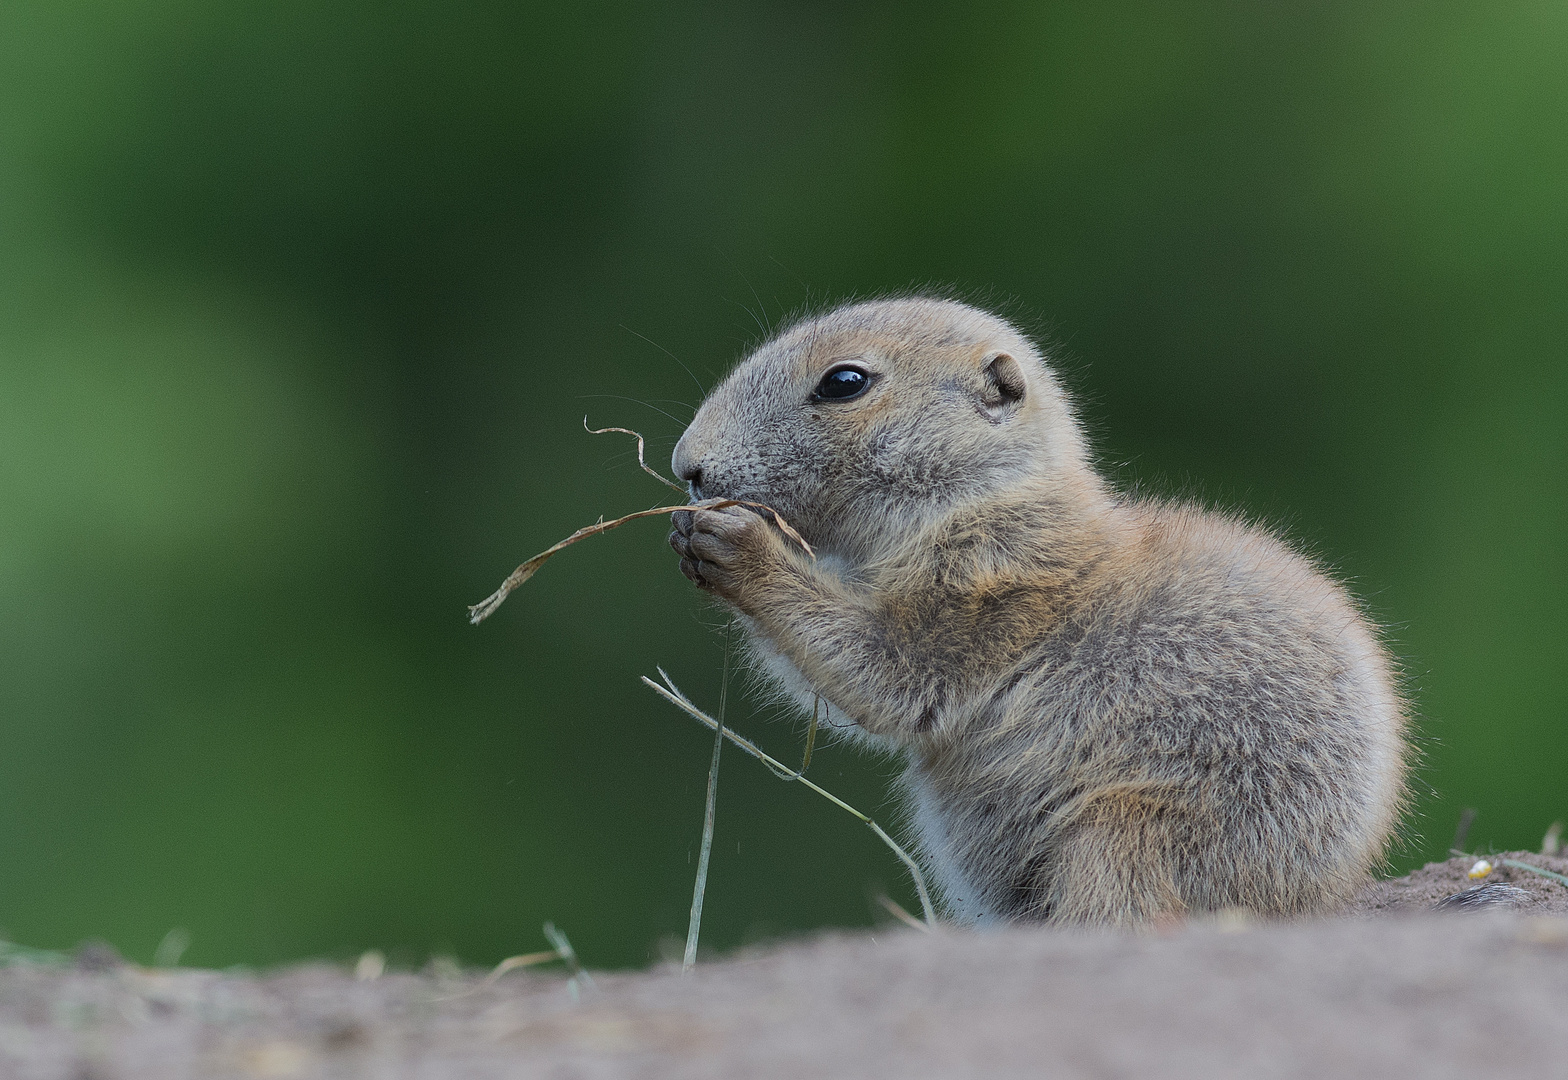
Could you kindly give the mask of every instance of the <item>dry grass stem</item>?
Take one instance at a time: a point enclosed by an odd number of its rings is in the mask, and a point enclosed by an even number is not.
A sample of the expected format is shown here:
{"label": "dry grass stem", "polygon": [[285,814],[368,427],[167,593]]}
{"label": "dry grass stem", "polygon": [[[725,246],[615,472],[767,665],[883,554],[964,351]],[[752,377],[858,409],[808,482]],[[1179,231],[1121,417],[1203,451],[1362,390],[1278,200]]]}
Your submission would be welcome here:
{"label": "dry grass stem", "polygon": [[[791,772],[787,770],[781,771],[769,767],[779,779],[790,781],[799,780],[803,778],[811,762],[819,726],[820,697],[814,697],[813,713],[807,731],[801,766],[797,771]],[[661,668],[659,673],[664,674]]]}
{"label": "dry grass stem", "polygon": [[465,998],[493,985],[505,974],[516,969],[535,966],[559,960],[566,962],[570,975],[566,986],[574,1001],[579,999],[579,986],[593,987],[591,976],[582,968],[568,938],[548,921],[544,926],[544,934],[554,947],[547,951],[518,955],[504,959],[479,983],[457,993],[438,997],[433,1000],[444,1002]]}
{"label": "dry grass stem", "polygon": [[726,626],[724,658],[721,679],[721,696],[706,795],[704,824],[682,967],[683,974],[695,966],[702,912],[716,819],[716,790],[723,742],[732,636],[734,623],[732,619]]}
{"label": "dry grass stem", "polygon": [[803,755],[802,764],[798,773],[803,776],[809,767],[818,731],[819,723],[820,697],[814,696],[813,711],[807,734]]}
{"label": "dry grass stem", "polygon": [[640,677],[642,682],[712,731],[719,733],[744,752],[764,763],[781,779],[798,781],[858,819],[874,832],[910,870],[919,896],[927,925],[935,925],[934,911],[922,872],[913,858],[874,820],[849,804],[803,776],[790,770],[780,762],[760,749],[756,744],[727,728],[695,706],[678,688],[662,668],[658,670],[664,681],[664,686],[644,676]]}
{"label": "dry grass stem", "polygon": [[683,510],[706,509],[721,509],[732,506],[744,506],[770,518],[781,531],[795,542],[809,555],[815,557],[814,549],[780,516],[766,505],[745,500],[725,499],[711,499],[683,505],[662,506],[629,514],[609,521],[601,521],[578,530],[563,540],[529,559],[515,569],[492,595],[479,603],[469,607],[470,622],[475,626],[494,613],[512,591],[530,579],[543,564],[560,551],[588,537],[608,531],[632,520],[669,514]]}
{"label": "dry grass stem", "polygon": [[564,959],[556,949],[546,951],[509,957],[501,961],[489,974],[484,981],[485,985],[492,984],[508,972],[520,968],[529,967]]}
{"label": "dry grass stem", "polygon": [[[543,564],[560,551],[588,537],[608,531],[630,521],[692,509],[721,509],[737,505],[746,507],[768,518],[789,538],[814,559],[816,554],[808,542],[777,512],[764,504],[739,499],[708,499],[682,505],[662,506],[629,514],[607,522],[602,520],[579,530],[518,566],[488,598],[468,608],[471,624],[477,625],[492,614],[505,600],[510,593],[531,578]],[[644,437],[635,431],[617,427],[598,429],[587,428],[586,416],[583,425],[592,434],[612,432],[632,435],[638,441],[638,461],[641,468],[660,482],[685,495],[686,489],[665,477],[647,465],[644,459]]]}
{"label": "dry grass stem", "polygon": [[922,932],[930,932],[930,927],[916,918],[885,893],[878,893],[874,898],[876,902],[891,914],[897,920],[909,926]]}
{"label": "dry grass stem", "polygon": [[684,495],[689,494],[686,488],[664,476],[647,464],[644,457],[645,445],[644,437],[636,431],[619,427],[608,427],[596,429],[589,428],[586,415],[582,424],[589,434],[621,433],[633,436],[637,442],[637,456],[639,467],[658,481]]}

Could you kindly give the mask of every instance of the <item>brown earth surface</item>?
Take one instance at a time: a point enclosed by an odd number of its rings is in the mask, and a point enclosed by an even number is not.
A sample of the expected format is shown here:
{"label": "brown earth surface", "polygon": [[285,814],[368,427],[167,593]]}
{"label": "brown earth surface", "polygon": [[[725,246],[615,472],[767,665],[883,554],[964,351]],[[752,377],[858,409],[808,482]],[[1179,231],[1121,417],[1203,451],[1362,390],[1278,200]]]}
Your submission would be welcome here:
{"label": "brown earth surface", "polygon": [[390,974],[357,980],[352,971],[316,964],[259,975],[118,964],[105,949],[84,949],[74,963],[13,961],[0,971],[0,1076],[6,1080],[202,1080],[246,1078],[1453,1077],[1568,1075],[1568,891],[1561,883],[1501,862],[1508,857],[1568,875],[1568,860],[1516,853],[1488,858],[1498,866],[1487,882],[1509,882],[1526,890],[1528,899],[1487,912],[1431,912],[1432,902],[1476,884],[1467,877],[1473,857],[1429,866],[1408,877],[1370,886],[1347,918],[1268,924],[1233,915],[1162,925],[1142,932],[1011,928],[973,933],[896,928],[781,945],[700,966],[689,976],[670,969],[597,975],[592,986],[570,987],[564,975],[525,969],[488,982],[481,973]]}

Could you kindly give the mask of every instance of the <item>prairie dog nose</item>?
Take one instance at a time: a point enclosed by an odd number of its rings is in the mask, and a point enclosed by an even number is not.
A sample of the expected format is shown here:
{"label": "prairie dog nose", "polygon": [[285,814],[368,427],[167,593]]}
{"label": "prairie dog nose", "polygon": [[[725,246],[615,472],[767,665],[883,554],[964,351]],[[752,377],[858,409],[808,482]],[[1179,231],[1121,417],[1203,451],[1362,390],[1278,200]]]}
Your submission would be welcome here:
{"label": "prairie dog nose", "polygon": [[672,470],[678,478],[688,484],[694,497],[701,499],[702,467],[690,453],[687,438],[684,434],[677,443],[672,458]]}

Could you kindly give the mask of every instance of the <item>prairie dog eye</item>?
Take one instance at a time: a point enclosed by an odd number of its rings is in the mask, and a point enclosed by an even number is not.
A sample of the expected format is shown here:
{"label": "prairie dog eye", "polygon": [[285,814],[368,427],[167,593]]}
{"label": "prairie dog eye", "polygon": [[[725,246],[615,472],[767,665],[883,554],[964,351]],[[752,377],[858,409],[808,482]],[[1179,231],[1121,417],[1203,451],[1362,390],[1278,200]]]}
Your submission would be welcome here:
{"label": "prairie dog eye", "polygon": [[833,369],[823,376],[813,393],[813,400],[819,401],[832,400],[846,400],[861,395],[872,383],[872,375],[861,367],[853,365],[844,365]]}

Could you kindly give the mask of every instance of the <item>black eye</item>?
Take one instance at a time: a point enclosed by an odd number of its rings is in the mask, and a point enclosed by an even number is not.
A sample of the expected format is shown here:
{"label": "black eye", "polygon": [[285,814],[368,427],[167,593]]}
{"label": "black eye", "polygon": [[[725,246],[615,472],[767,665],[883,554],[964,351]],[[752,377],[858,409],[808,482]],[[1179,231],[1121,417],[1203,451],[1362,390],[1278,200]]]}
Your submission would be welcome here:
{"label": "black eye", "polygon": [[843,400],[855,397],[864,392],[871,385],[871,375],[863,369],[849,366],[834,369],[822,377],[813,394],[814,400]]}

